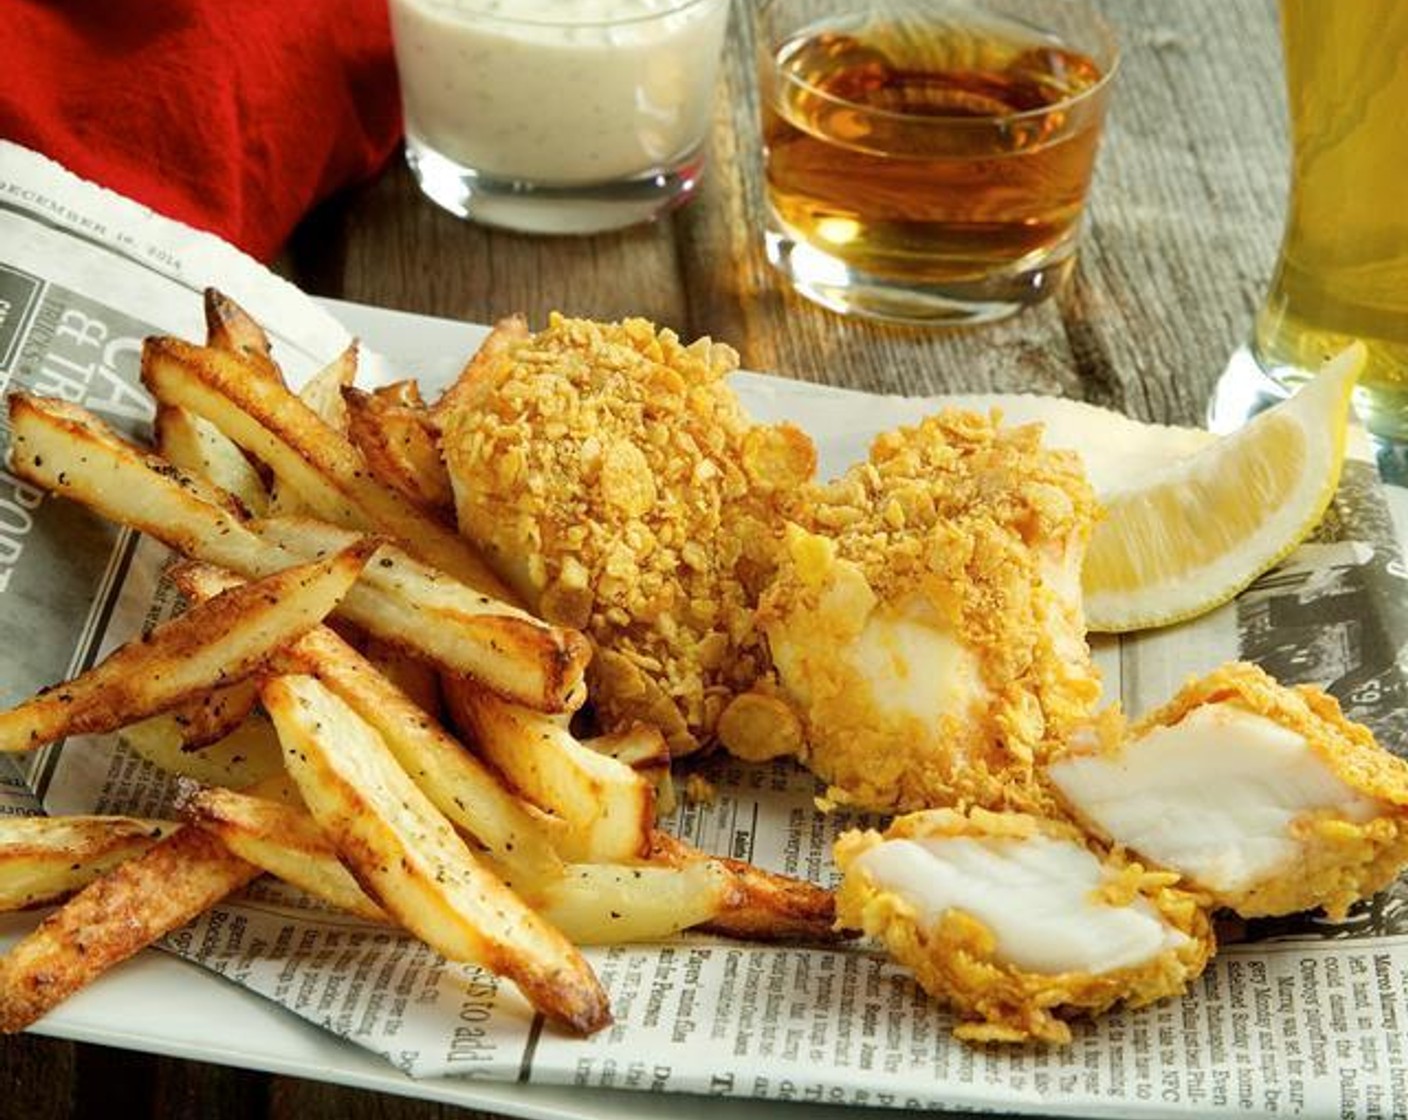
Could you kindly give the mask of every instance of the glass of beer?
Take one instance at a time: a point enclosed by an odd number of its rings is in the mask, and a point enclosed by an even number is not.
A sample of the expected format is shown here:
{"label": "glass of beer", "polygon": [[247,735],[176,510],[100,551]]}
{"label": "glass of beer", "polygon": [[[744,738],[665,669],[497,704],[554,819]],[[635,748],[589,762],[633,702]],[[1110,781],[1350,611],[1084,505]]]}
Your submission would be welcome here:
{"label": "glass of beer", "polygon": [[1256,320],[1251,353],[1282,396],[1355,338],[1363,341],[1369,354],[1355,404],[1372,433],[1397,443],[1408,440],[1408,5],[1399,0],[1280,0],[1292,146],[1292,175],[1284,236],[1272,284]]}
{"label": "glass of beer", "polygon": [[997,320],[1050,295],[1070,272],[1118,53],[1112,33],[1085,0],[887,0],[863,5],[849,0],[764,0],[759,23],[759,64],[767,204],[766,246],[770,262],[805,296],[831,309],[899,323],[955,325]]}

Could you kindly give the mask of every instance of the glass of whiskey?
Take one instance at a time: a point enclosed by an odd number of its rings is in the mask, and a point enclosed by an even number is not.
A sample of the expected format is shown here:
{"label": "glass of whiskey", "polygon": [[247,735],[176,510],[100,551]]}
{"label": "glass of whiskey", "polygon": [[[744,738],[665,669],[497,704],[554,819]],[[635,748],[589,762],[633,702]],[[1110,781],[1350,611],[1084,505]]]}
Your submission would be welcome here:
{"label": "glass of whiskey", "polygon": [[1071,270],[1118,52],[1113,33],[1086,0],[894,0],[865,6],[846,0],[764,0],[758,42],[767,211],[765,238],[769,261],[804,296],[835,311],[903,324],[964,325],[1001,319],[1052,294]]}

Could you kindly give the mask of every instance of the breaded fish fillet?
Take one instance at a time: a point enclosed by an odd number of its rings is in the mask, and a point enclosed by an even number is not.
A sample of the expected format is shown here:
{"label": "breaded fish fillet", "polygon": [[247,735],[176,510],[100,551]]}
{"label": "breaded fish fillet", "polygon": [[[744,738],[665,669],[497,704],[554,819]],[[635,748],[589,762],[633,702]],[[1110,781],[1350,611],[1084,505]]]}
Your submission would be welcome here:
{"label": "breaded fish fillet", "polygon": [[900,817],[884,833],[851,831],[838,838],[834,854],[844,876],[837,898],[838,924],[878,937],[930,995],[953,1008],[961,1018],[954,1035],[970,1041],[1069,1041],[1068,1017],[1098,1013],[1121,1001],[1136,1007],[1179,993],[1203,970],[1215,947],[1205,900],[1175,887],[1176,874],[1151,872],[1118,856],[1102,854],[1074,827],[1021,814],[994,814],[975,808],[967,815],[943,809]]}
{"label": "breaded fish fillet", "polygon": [[1336,919],[1355,901],[1386,887],[1408,863],[1408,764],[1379,747],[1368,729],[1345,719],[1336,700],[1311,686],[1284,687],[1254,665],[1234,662],[1186,686],[1170,703],[1141,720],[1126,737],[1110,732],[1048,765],[1047,773],[1081,824],[1153,865],[1176,871],[1223,906],[1245,917],[1272,916],[1321,907]]}
{"label": "breaded fish fillet", "polygon": [[1042,447],[1039,427],[1002,428],[993,418],[951,410],[876,438],[869,457],[832,484],[811,488],[798,522],[788,530],[786,554],[758,609],[776,670],[775,682],[739,699],[724,716],[719,737],[733,752],[752,759],[793,752],[831,785],[830,799],[884,812],[967,805],[1042,811],[1050,802],[1033,769],[1050,747],[1090,718],[1100,687],[1084,637],[1078,572],[1096,513],[1095,499],[1075,456]]}
{"label": "breaded fish fillet", "polygon": [[738,366],[733,349],[704,339],[690,345],[642,320],[599,323],[553,315],[546,330],[530,335],[520,323],[497,333],[437,412],[460,528],[480,546],[495,569],[543,618],[585,630],[595,646],[588,686],[608,730],[641,721],[660,726],[676,756],[712,741],[718,716],[734,693],[748,687],[768,663],[753,617],[757,595],[773,569],[783,519],[796,515],[797,490],[815,471],[815,451],[806,436],[793,426],[750,424],[724,377]]}

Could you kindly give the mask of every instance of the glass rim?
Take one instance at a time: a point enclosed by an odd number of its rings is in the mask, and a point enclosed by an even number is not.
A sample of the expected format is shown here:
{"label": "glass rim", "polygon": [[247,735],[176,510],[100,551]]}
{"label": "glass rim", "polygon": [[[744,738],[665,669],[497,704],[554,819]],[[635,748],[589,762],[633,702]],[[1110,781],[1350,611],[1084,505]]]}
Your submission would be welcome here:
{"label": "glass rim", "polygon": [[480,11],[475,0],[415,0],[440,13],[463,18],[480,19],[512,27],[574,29],[598,29],[636,26],[679,14],[687,10],[712,4],[727,6],[729,0],[678,0],[663,9],[622,17],[595,17],[587,19],[565,18],[551,15],[527,16],[497,11]]}
{"label": "glass rim", "polygon": [[[855,110],[876,118],[905,122],[909,125],[954,130],[1003,129],[1013,124],[1041,118],[1051,113],[1081,105],[1106,91],[1120,69],[1122,51],[1112,28],[1099,12],[1086,5],[1085,9],[1111,61],[1107,66],[1102,65],[1102,74],[1098,81],[1074,94],[1042,107],[987,117],[943,117],[878,108],[824,90],[814,83],[784,70],[778,63],[778,48],[793,40],[789,38],[773,46],[759,44],[759,53],[765,57],[765,64],[778,80],[832,105]],[[764,0],[762,11],[776,6],[779,0]],[[1060,37],[1036,24],[1031,25],[1060,42]]]}

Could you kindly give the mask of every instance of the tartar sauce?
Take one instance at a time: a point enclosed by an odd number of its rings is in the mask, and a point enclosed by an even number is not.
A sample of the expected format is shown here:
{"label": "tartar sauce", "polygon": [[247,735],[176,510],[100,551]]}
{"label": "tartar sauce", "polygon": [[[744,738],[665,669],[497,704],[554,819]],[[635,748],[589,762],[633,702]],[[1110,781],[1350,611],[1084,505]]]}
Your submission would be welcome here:
{"label": "tartar sauce", "polygon": [[729,0],[392,0],[391,10],[408,134],[431,149],[483,175],[547,185],[569,186],[630,178],[671,166],[699,146],[707,131]]}

